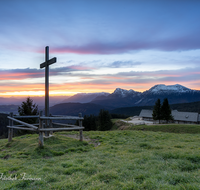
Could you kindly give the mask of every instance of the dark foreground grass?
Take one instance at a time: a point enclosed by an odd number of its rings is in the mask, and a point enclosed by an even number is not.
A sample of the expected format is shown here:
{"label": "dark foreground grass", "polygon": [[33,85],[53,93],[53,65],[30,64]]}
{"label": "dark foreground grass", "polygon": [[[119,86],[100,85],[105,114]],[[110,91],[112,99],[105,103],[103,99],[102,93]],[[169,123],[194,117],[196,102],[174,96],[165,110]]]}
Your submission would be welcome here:
{"label": "dark foreground grass", "polygon": [[91,144],[66,137],[65,134],[70,134],[64,132],[58,133],[53,137],[45,140],[45,144],[44,148],[38,148],[37,143],[38,135],[27,135],[20,137],[14,138],[12,142],[8,144],[7,140],[0,140],[0,173],[2,173],[0,177],[0,189],[72,189],[106,189],[120,190],[123,189],[171,189],[175,190],[182,189],[189,189],[194,190],[200,188],[200,134],[179,134],[158,132],[125,130],[127,131],[84,132],[85,135],[101,143],[96,147]]}

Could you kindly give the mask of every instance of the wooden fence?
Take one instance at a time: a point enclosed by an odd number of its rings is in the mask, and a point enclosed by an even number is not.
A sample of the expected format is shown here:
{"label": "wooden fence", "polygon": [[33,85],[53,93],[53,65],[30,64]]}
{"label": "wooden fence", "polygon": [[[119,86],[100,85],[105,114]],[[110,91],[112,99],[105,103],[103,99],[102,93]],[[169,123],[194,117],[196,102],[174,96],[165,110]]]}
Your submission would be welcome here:
{"label": "wooden fence", "polygon": [[[74,116],[54,116],[50,115],[49,117],[42,116],[42,110],[39,115],[33,116],[13,116],[13,113],[9,113],[11,114],[8,116],[9,121],[8,132],[8,140],[9,142],[12,141],[13,133],[13,129],[26,130],[32,131],[39,132],[39,146],[43,146],[44,144],[44,132],[46,137],[53,133],[53,131],[68,131],[79,130],[80,137],[80,141],[84,140],[83,139],[83,135],[82,133],[84,128],[82,125],[82,121],[84,118],[83,119],[81,112],[78,117]],[[52,122],[55,120],[78,120],[79,122],[79,126],[69,124],[57,123]],[[39,122],[38,124],[29,124],[18,119],[22,119],[23,118],[38,118]],[[14,122],[21,124],[19,125],[13,125]],[[55,124],[56,126],[60,126],[62,128],[55,128]]]}

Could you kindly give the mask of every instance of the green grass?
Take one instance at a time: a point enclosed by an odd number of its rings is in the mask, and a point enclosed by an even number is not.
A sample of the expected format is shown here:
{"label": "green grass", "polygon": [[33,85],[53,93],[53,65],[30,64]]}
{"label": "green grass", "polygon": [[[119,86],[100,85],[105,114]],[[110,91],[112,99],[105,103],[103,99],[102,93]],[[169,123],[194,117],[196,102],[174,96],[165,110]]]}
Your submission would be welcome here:
{"label": "green grass", "polygon": [[200,133],[200,125],[192,124],[169,124],[145,125],[135,125],[121,121],[119,119],[116,119],[112,120],[113,124],[113,128],[111,129],[116,130],[116,129],[125,130],[136,130],[149,131],[160,132],[177,133],[186,133],[195,134]]}
{"label": "green grass", "polygon": [[195,134],[200,133],[200,125],[188,125],[172,124],[164,124],[162,125],[144,125],[134,126],[130,126],[129,130],[135,130],[152,131],[156,132],[158,131],[162,132],[177,133],[186,133]]}
{"label": "green grass", "polygon": [[[2,172],[4,177],[9,177],[14,178],[16,175],[16,180],[4,180],[0,179],[0,189],[58,189],[75,189],[86,189],[90,190],[101,189],[117,189],[121,190],[134,189],[178,189],[189,189],[194,190],[200,188],[200,134],[180,134],[148,131],[126,130],[116,130],[114,131],[106,131],[102,132],[96,131],[83,132],[84,135],[90,137],[93,141],[100,142],[100,145],[96,147],[88,142],[81,142],[75,139],[69,138],[63,135],[70,134],[66,132],[56,133],[54,137],[49,138],[45,140],[43,148],[38,148],[38,135],[29,135],[13,138],[12,142],[8,143],[6,139],[0,140],[0,175]],[[24,172],[27,178],[28,177],[36,180],[22,180]],[[73,135],[77,132],[69,132]],[[36,179],[41,178],[41,180]]]}

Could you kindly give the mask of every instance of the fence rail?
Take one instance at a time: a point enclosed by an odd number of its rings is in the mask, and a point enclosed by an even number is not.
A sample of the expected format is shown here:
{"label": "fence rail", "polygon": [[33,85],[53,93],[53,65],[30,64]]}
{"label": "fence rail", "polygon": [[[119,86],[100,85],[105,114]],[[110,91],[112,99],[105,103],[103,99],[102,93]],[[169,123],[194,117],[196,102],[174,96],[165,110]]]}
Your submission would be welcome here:
{"label": "fence rail", "polygon": [[[26,125],[16,125],[14,126],[20,127],[24,127]],[[33,124],[31,125],[38,126],[39,126],[39,122],[38,124]]]}
{"label": "fence rail", "polygon": [[83,127],[73,127],[69,128],[45,128],[39,130],[44,132],[47,131],[65,131],[78,130],[82,130],[85,128]]}
{"label": "fence rail", "polygon": [[20,127],[14,126],[6,126],[9,128],[14,129],[26,130],[33,131],[37,131],[35,129],[29,128]]}
{"label": "fence rail", "polygon": [[71,116],[57,117],[52,117],[54,116],[50,117],[46,117],[42,116],[44,117],[40,117],[40,119],[45,120],[82,120],[85,118],[81,117]]}
{"label": "fence rail", "polygon": [[52,122],[52,125],[56,125],[70,127],[78,127],[76,125],[64,124],[60,123],[56,123]]}
{"label": "fence rail", "polygon": [[16,116],[13,116],[13,118],[39,118],[39,115],[35,115],[33,116],[29,115],[25,116],[14,115]]}
{"label": "fence rail", "polygon": [[[32,131],[39,132],[39,146],[43,146],[44,144],[44,139],[43,141],[44,135],[43,133],[45,132],[45,136],[49,136],[49,132],[52,133],[54,132],[52,131],[66,131],[79,130],[80,134],[80,141],[84,140],[83,139],[83,137],[82,132],[84,128],[82,125],[82,121],[84,118],[83,119],[81,112],[78,117],[74,116],[52,116],[52,115],[48,117],[42,116],[42,111],[40,111],[40,114],[35,116],[13,116],[13,113],[10,113],[10,116],[6,117],[9,119],[9,125],[7,126],[9,131],[8,132],[8,140],[9,142],[12,141],[13,131],[13,129],[26,130]],[[69,124],[57,123],[53,123],[52,120],[78,120],[79,122],[79,126]],[[38,118],[39,120],[39,124],[29,124],[20,120],[16,119],[17,118]],[[66,126],[62,128],[53,128],[53,125]],[[13,125],[13,122],[17,122],[18,123],[22,125]],[[39,125],[37,128],[36,125]]]}
{"label": "fence rail", "polygon": [[27,123],[19,120],[9,116],[7,118],[11,120],[19,123],[26,126],[34,129],[38,129],[38,127],[36,127],[33,125]]}

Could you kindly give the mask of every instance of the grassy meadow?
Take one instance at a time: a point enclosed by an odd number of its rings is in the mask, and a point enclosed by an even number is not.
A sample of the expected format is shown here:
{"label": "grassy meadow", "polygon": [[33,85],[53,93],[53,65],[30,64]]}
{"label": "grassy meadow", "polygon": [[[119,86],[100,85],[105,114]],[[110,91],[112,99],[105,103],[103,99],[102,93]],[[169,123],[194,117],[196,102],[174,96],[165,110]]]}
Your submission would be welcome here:
{"label": "grassy meadow", "polygon": [[100,189],[120,190],[143,189],[163,189],[161,190],[170,189],[176,190],[181,189],[191,190],[200,189],[200,134],[182,133],[172,133],[157,131],[158,132],[142,130],[131,129],[127,130],[115,130],[102,132],[96,131],[83,132],[84,136],[92,140],[81,142],[75,139],[65,136],[71,134],[76,134],[79,132],[64,132],[54,133],[54,137],[49,138],[45,140],[43,148],[38,148],[38,135],[26,135],[13,138],[12,142],[8,143],[6,139],[0,140],[0,189],[53,189],[65,189],[67,190],[72,189],[76,190],[81,189],[95,190]]}
{"label": "grassy meadow", "polygon": [[[123,130],[137,130],[148,131],[161,132],[178,133],[186,133],[195,134],[200,133],[200,125],[192,124],[173,124],[175,123],[169,124],[163,124],[145,125],[135,125],[130,123],[126,123],[118,119],[113,119],[113,129],[116,130],[116,129]],[[128,118],[124,121],[129,121],[130,119]]]}

